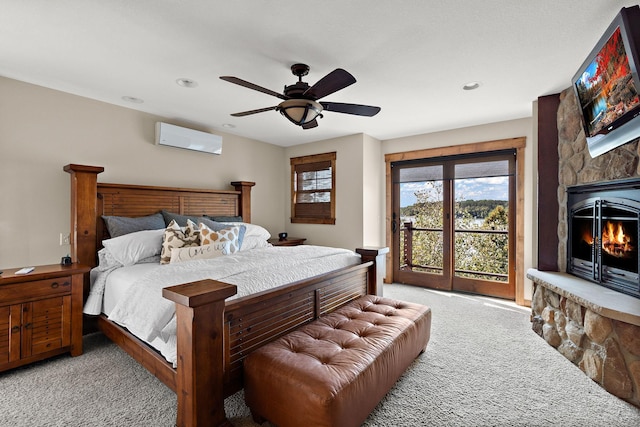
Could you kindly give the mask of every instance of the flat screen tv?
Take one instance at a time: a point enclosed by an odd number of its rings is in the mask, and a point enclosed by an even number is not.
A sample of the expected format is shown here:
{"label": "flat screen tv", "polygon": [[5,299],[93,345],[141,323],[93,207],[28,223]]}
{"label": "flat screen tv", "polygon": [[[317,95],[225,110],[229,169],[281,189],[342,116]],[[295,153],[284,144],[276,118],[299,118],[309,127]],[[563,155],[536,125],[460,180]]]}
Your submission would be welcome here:
{"label": "flat screen tv", "polygon": [[640,7],[634,6],[627,8],[623,8],[607,29],[573,78],[572,82],[581,112],[582,122],[590,155],[595,157],[621,145],[640,137],[640,80],[638,75],[640,52]]}

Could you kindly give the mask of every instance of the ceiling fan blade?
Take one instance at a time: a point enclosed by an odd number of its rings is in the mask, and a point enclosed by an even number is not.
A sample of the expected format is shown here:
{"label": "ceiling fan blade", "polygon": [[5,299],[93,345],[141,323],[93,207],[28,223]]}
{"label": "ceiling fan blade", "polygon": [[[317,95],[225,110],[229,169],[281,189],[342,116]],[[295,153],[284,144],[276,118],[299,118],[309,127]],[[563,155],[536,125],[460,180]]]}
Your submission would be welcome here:
{"label": "ceiling fan blade", "polygon": [[317,127],[318,125],[317,119],[315,119],[302,125],[302,128],[305,129],[309,129]]}
{"label": "ceiling fan blade", "polygon": [[356,79],[349,73],[343,69],[338,68],[328,74],[312,86],[306,90],[303,94],[304,97],[310,97],[315,100],[331,94],[348,86],[356,82]]}
{"label": "ceiling fan blade", "polygon": [[323,111],[327,111],[334,112],[371,117],[377,114],[381,109],[381,107],[356,104],[347,103],[321,102],[320,103],[323,107]]}
{"label": "ceiling fan blade", "polygon": [[220,79],[248,88],[267,94],[277,97],[284,100],[290,99],[282,94],[271,90],[232,76],[220,76]]}
{"label": "ceiling fan blade", "polygon": [[241,117],[258,113],[274,110],[278,107],[276,106],[271,106],[273,107],[269,107],[258,109],[252,110],[236,113],[231,114],[231,116],[236,117]]}

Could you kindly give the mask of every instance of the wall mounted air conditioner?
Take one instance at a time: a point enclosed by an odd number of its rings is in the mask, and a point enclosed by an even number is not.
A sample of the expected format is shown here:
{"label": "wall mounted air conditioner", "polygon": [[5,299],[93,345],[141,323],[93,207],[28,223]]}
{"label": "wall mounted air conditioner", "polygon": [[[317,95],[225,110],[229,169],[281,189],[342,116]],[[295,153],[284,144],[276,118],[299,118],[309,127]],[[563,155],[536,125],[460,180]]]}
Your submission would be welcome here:
{"label": "wall mounted air conditioner", "polygon": [[203,152],[214,154],[221,154],[222,150],[222,137],[217,135],[186,128],[161,122],[156,122],[156,145],[163,145]]}

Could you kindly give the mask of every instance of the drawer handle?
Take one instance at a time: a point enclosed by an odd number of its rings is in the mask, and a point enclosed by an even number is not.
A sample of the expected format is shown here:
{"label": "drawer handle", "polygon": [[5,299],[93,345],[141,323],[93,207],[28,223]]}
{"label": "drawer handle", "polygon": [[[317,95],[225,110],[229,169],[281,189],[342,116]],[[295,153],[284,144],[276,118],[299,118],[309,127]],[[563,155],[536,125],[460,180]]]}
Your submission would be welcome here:
{"label": "drawer handle", "polygon": [[26,330],[27,329],[31,329],[33,325],[31,324],[33,323],[28,323],[24,326]]}
{"label": "drawer handle", "polygon": [[15,326],[11,328],[11,332],[14,333],[18,333],[20,330],[20,326]]}
{"label": "drawer handle", "polygon": [[60,286],[65,286],[65,287],[70,285],[70,282],[66,281],[61,284],[61,285],[57,282],[53,282],[51,285],[52,288],[55,289],[59,287]]}

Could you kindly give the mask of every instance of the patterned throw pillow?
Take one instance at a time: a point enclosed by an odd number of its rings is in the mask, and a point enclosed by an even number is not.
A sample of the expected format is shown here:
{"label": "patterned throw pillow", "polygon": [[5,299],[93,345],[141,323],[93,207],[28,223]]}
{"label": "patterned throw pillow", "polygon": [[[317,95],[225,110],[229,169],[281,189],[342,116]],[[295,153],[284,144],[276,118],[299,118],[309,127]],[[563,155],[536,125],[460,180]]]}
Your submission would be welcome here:
{"label": "patterned throw pillow", "polygon": [[229,254],[230,241],[219,245],[191,246],[192,247],[173,248],[171,251],[171,256],[170,263],[174,263],[200,259],[209,259]]}
{"label": "patterned throw pillow", "polygon": [[227,244],[229,245],[229,253],[234,253],[240,250],[239,236],[240,232],[240,227],[234,226],[215,231],[213,230],[203,223],[199,223],[200,239],[200,245],[215,245],[221,247]]}
{"label": "patterned throw pillow", "polygon": [[200,246],[200,232],[196,224],[189,220],[187,222],[187,226],[183,228],[179,226],[176,222],[172,220],[165,230],[163,237],[160,264],[166,264],[170,263],[172,249],[185,247],[196,246]]}

